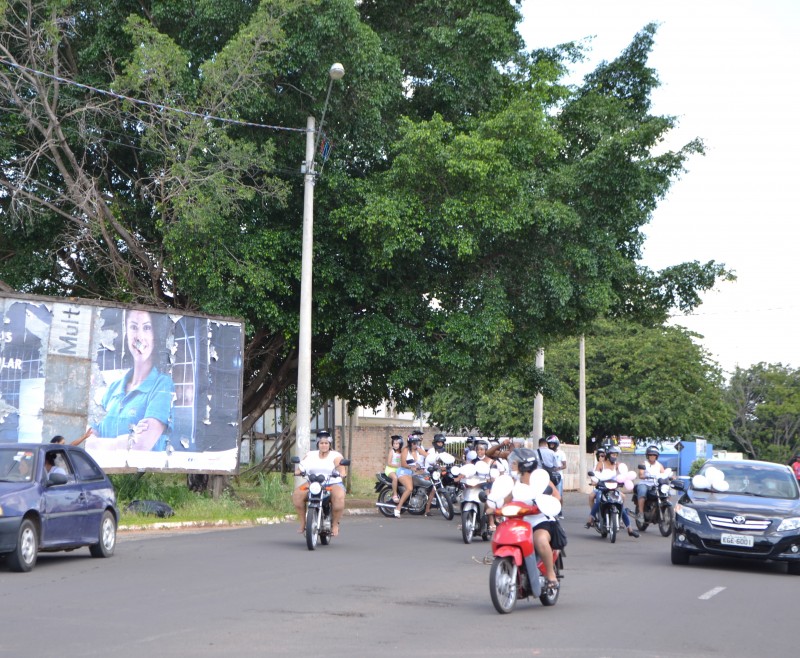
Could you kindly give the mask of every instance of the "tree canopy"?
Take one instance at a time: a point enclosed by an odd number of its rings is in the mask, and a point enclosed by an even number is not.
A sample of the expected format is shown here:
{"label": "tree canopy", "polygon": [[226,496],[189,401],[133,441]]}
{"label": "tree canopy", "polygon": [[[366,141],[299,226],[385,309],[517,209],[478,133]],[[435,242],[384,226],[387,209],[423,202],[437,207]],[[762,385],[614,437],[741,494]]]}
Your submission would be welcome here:
{"label": "tree canopy", "polygon": [[385,398],[408,404],[451,381],[500,376],[536,347],[585,330],[598,316],[625,317],[658,324],[672,308],[690,309],[725,270],[719,263],[683,263],[655,273],[639,265],[643,226],[691,157],[704,149],[697,139],[672,152],[661,144],[676,118],[650,114],[650,97],[659,80],[647,63],[656,28],[648,24],[613,62],[604,62],[575,89],[560,81],[582,50],[576,43],[526,52],[518,33],[519,2],[492,0],[449,1],[251,0],[119,0],[4,0],[0,6],[0,286],[24,292],[91,297],[243,317],[247,325],[243,414],[245,431],[295,379],[303,193],[299,172],[306,115],[321,113],[330,64],[340,60],[348,73],[332,92],[323,130],[331,151],[316,185],[313,346],[315,386],[321,394],[373,405]]}

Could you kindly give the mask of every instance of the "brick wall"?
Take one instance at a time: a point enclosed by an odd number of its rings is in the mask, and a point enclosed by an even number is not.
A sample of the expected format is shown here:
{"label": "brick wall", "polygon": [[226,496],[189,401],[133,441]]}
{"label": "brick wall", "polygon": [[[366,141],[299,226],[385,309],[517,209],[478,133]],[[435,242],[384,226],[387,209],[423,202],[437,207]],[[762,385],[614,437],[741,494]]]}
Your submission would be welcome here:
{"label": "brick wall", "polygon": [[[350,427],[345,432],[345,440],[342,442],[340,428],[336,428],[336,449],[345,455],[350,457],[351,463],[350,470],[358,476],[365,478],[373,478],[375,473],[384,471],[385,460],[390,447],[390,436],[396,434],[402,436],[405,441],[412,428],[406,426],[365,426],[352,428],[352,453],[349,449],[350,445],[348,438]],[[423,442],[426,447],[430,446],[435,430],[428,428],[424,428]]]}

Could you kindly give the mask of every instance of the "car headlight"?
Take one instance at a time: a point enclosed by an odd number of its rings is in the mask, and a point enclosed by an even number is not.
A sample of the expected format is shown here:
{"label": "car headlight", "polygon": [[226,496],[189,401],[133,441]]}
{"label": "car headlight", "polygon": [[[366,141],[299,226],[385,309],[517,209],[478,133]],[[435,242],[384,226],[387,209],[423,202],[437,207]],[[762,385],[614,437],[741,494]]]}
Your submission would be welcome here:
{"label": "car headlight", "polygon": [[777,530],[779,531],[794,531],[800,529],[800,517],[791,517],[783,520],[780,524]]}
{"label": "car headlight", "polygon": [[677,504],[675,508],[676,514],[680,516],[686,520],[695,523],[700,524],[701,521],[698,512],[694,508],[686,506],[681,504]]}
{"label": "car headlight", "polygon": [[0,517],[4,516],[3,515],[3,509],[1,504],[0,506]]}

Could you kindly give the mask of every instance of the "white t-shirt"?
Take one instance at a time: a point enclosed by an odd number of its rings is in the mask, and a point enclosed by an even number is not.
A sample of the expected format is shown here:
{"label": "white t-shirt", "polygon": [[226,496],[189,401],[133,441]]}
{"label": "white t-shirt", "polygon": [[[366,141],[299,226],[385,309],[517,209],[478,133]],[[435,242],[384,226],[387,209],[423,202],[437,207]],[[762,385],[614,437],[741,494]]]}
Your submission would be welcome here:
{"label": "white t-shirt", "polygon": [[[325,458],[321,458],[318,450],[308,452],[300,463],[307,474],[324,474],[327,478],[336,467],[335,460],[343,458],[342,454],[334,450],[330,450]],[[331,484],[343,482],[341,478],[334,478],[330,480]]]}

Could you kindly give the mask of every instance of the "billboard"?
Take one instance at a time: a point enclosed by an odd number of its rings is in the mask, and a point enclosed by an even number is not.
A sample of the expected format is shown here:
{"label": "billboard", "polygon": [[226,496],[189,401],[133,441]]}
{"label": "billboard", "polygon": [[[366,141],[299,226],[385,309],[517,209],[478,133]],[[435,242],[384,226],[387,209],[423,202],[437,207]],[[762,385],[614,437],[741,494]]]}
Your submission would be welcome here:
{"label": "billboard", "polygon": [[151,470],[229,473],[237,471],[241,405],[244,325],[237,319],[183,314],[168,310],[101,302],[0,293],[0,443],[49,441],[53,435],[63,435],[68,442],[86,436],[82,446],[108,471]]}

